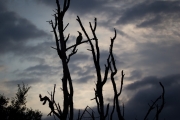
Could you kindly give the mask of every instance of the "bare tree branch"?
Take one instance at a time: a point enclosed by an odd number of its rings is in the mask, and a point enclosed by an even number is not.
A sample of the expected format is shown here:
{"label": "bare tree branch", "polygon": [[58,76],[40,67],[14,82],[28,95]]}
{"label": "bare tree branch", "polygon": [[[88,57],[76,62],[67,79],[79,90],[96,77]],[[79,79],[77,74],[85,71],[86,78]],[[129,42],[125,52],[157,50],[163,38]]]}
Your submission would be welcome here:
{"label": "bare tree branch", "polygon": [[[51,20],[47,22],[52,26],[52,31],[54,34],[55,39],[56,47],[50,47],[56,50],[62,64],[63,74],[61,81],[62,79],[62,85],[61,89],[63,93],[63,106],[60,106],[59,103],[56,103],[54,97],[55,97],[55,93],[56,85],[54,85],[54,87],[53,92],[50,93],[48,92],[51,97],[51,99],[50,100],[47,96],[43,97],[39,94],[40,100],[41,101],[43,101],[43,106],[48,101],[50,110],[52,111],[47,115],[51,115],[52,112],[55,119],[55,116],[62,120],[65,120],[69,118],[69,120],[73,120],[74,115],[74,111],[73,98],[74,92],[73,85],[69,68],[68,64],[72,56],[76,54],[78,50],[79,49],[76,49],[77,46],[88,42],[90,45],[90,49],[86,50],[91,51],[96,72],[96,80],[97,80],[95,84],[96,86],[94,89],[94,98],[90,100],[95,100],[100,120],[104,120],[108,118],[109,120],[109,106],[110,108],[109,102],[105,108],[104,104],[103,87],[106,83],[109,76],[108,76],[110,73],[110,78],[113,88],[114,93],[113,100],[112,110],[110,114],[110,120],[112,120],[115,109],[119,120],[124,120],[124,105],[123,103],[122,114],[119,102],[119,98],[122,92],[123,87],[123,83],[125,74],[121,70],[121,80],[120,87],[117,91],[117,88],[115,80],[115,74],[116,76],[118,69],[117,71],[116,63],[113,52],[114,41],[115,41],[117,33],[116,34],[116,29],[114,29],[114,33],[115,33],[113,38],[111,38],[111,41],[109,49],[109,55],[107,56],[107,60],[105,64],[105,69],[103,78],[102,79],[101,73],[100,58],[100,54],[99,41],[96,34],[97,23],[97,19],[95,17],[94,20],[94,24],[93,26],[91,22],[89,22],[89,26],[93,35],[93,37],[91,40],[83,25],[78,15],[76,20],[77,20],[83,32],[87,39],[87,40],[82,41],[82,35],[80,32],[79,35],[80,41],[75,44],[68,47],[66,46],[70,36],[70,34],[69,33],[67,37],[64,36],[64,32],[67,28],[69,24],[68,22],[65,27],[63,22],[64,16],[68,9],[70,5],[70,0],[62,0],[64,1],[63,6],[60,5],[59,0],[56,0],[57,8],[57,9],[53,11],[55,12],[54,17],[54,22]],[[148,116],[151,111],[156,107],[157,111],[155,116],[156,120],[160,119],[159,118],[159,115],[161,112],[163,108],[165,103],[164,100],[164,94],[165,92],[164,87],[160,82],[161,88],[162,86],[163,91],[162,95],[156,99],[150,107],[144,119],[147,119]],[[78,115],[78,120],[81,120],[86,112],[88,113],[91,119],[95,120],[94,113],[94,112],[88,105],[84,110],[82,114],[80,116],[80,109]],[[162,104],[160,105],[156,104],[159,99],[162,99]],[[92,112],[88,112],[88,108],[90,108]],[[72,51],[67,51],[72,48]]]}
{"label": "bare tree branch", "polygon": [[163,107],[164,109],[165,99],[164,97],[165,91],[164,87],[161,82],[159,82],[160,86],[161,86],[163,91],[161,96],[162,102],[159,109],[157,111],[156,116],[156,120],[159,120],[159,115],[162,111]]}
{"label": "bare tree branch", "polygon": [[[87,43],[89,40],[85,40],[83,41],[77,45],[78,44],[75,44],[67,48],[66,47],[66,51],[72,48],[74,48],[74,47],[79,45],[83,43]],[[91,39],[90,40],[95,40],[93,38]]]}
{"label": "bare tree branch", "polygon": [[147,118],[150,113],[155,107],[154,106],[157,102],[160,98],[161,100],[161,96],[159,96],[154,102],[152,101],[153,102],[152,105],[148,105],[151,107],[148,109],[148,111],[145,116],[144,119],[145,120],[147,120]]}
{"label": "bare tree branch", "polygon": [[[155,107],[156,105],[157,112],[156,110],[156,115],[155,116],[156,120],[159,120],[159,114],[161,113],[165,103],[164,100],[165,102],[164,97],[165,92],[164,87],[161,82],[159,82],[160,86],[161,86],[163,91],[161,96],[160,96],[154,101],[152,101],[152,105],[149,105],[149,108],[144,118],[144,120],[147,120],[147,118],[150,113]],[[161,98],[162,102],[160,106],[160,109],[157,103],[159,99],[160,100]]]}
{"label": "bare tree branch", "polygon": [[68,23],[63,30],[64,32],[65,30],[69,24],[70,23]]}

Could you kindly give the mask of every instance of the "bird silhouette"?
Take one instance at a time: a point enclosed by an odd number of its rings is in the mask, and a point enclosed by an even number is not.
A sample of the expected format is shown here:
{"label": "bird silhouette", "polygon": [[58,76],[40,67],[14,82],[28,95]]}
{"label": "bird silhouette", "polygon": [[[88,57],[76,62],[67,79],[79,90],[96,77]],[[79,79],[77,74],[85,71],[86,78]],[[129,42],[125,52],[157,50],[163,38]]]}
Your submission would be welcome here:
{"label": "bird silhouette", "polygon": [[76,45],[80,44],[83,38],[82,39],[82,35],[81,32],[77,31],[79,34],[79,35],[76,39]]}

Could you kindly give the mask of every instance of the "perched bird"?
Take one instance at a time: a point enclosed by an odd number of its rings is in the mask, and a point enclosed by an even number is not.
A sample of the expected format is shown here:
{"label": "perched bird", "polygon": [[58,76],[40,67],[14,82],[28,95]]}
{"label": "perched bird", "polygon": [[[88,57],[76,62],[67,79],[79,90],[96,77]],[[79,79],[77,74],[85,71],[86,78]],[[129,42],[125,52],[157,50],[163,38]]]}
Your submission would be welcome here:
{"label": "perched bird", "polygon": [[79,34],[79,35],[76,39],[76,45],[80,44],[83,38],[82,39],[82,35],[81,32],[77,31]]}

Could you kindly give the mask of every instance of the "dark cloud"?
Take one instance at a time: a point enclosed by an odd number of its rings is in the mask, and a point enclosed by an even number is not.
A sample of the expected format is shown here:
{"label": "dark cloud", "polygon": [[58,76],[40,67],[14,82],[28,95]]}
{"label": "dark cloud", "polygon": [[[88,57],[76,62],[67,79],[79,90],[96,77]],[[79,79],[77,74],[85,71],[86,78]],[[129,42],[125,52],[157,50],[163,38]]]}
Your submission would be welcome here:
{"label": "dark cloud", "polygon": [[[113,2],[115,3],[118,1],[114,0],[92,0],[88,1],[80,0],[72,0],[70,5],[69,12],[74,13],[72,14],[76,14],[80,16],[87,15],[94,13],[97,13],[98,10],[98,13],[101,13],[105,11],[111,13],[113,12],[110,12],[110,9],[114,10],[113,9],[113,8],[105,6]],[[48,6],[50,6],[54,8],[54,9],[56,8],[56,4],[55,0],[50,0],[52,1],[46,0],[38,0],[38,2],[43,3]],[[60,0],[61,8],[63,7],[63,2],[61,1]]]}
{"label": "dark cloud", "polygon": [[34,77],[40,77],[44,76],[48,77],[49,76],[58,75],[60,68],[59,66],[53,66],[41,64],[37,64],[39,65],[31,66],[29,67],[22,72],[20,71],[16,71],[17,75],[19,76]]}
{"label": "dark cloud", "polygon": [[[70,73],[73,75],[82,76],[84,77],[90,75],[94,69],[94,68],[93,64],[89,65],[88,61],[90,61],[89,56],[90,58],[90,56],[83,53],[79,53],[75,54],[74,56],[72,56],[68,65],[69,65]],[[86,65],[80,66],[85,63],[86,63],[88,64]]]}
{"label": "dark cloud", "polygon": [[73,74],[77,74],[77,72],[82,70],[82,67],[78,66],[78,64],[72,63],[70,61],[69,65],[70,73]]}
{"label": "dark cloud", "polygon": [[129,37],[126,33],[121,30],[116,29],[116,32],[122,36]]}
{"label": "dark cloud", "polygon": [[138,25],[136,26],[140,28],[141,27],[147,27],[152,26],[150,27],[157,25],[162,22],[162,18],[160,16],[156,16],[154,17],[144,21]]}
{"label": "dark cloud", "polygon": [[88,81],[92,81],[92,80],[96,81],[95,76],[91,75],[85,75],[87,76],[83,76],[74,80],[75,83],[80,83],[78,84],[87,83]]}
{"label": "dark cloud", "polygon": [[[147,77],[143,79],[138,81],[131,84],[126,87],[127,90],[136,90],[141,88],[145,88],[149,85],[157,83],[158,81],[157,77],[153,76],[148,76],[150,77]],[[146,83],[148,84],[145,84]]]}
{"label": "dark cloud", "polygon": [[51,67],[48,65],[37,65],[30,67],[25,70],[26,71],[39,71],[43,70],[47,71],[51,71]]}
{"label": "dark cloud", "polygon": [[34,78],[33,77],[29,78],[24,78],[16,79],[4,82],[7,86],[12,86],[23,83],[26,84],[30,85],[40,83],[41,81],[42,80],[38,78]]}
{"label": "dark cloud", "polygon": [[44,64],[37,64],[39,65],[30,66],[24,70],[18,70],[18,69],[14,71],[13,70],[13,75],[17,77],[13,78],[9,78],[11,79],[8,81],[3,82],[7,84],[7,86],[11,85],[11,86],[15,84],[19,84],[23,82],[23,83],[28,84],[36,84],[41,82],[41,84],[43,79],[45,81],[43,82],[48,82],[48,80],[54,81],[53,77],[56,77],[61,74],[62,71],[61,70],[59,66],[60,65],[54,66],[52,66]]}
{"label": "dark cloud", "polygon": [[[107,50],[101,50],[100,53],[100,64],[102,72],[104,72],[105,68],[105,63],[107,66],[107,60],[109,55],[109,51],[106,51],[110,49],[108,47]],[[118,55],[117,54],[116,52],[115,54],[113,50],[113,52],[114,57],[116,64],[117,68],[118,67],[124,64],[124,62],[119,62],[121,61]],[[93,58],[92,57],[92,59],[93,59]]]}
{"label": "dark cloud", "polygon": [[56,44],[52,41],[49,42],[45,42],[39,43],[35,45],[28,45],[22,44],[18,46],[17,44],[17,46],[13,46],[13,48],[11,48],[6,52],[11,52],[15,54],[13,55],[24,57],[30,57],[28,56],[35,57],[37,55],[45,55],[50,54],[48,55],[52,54],[56,54],[56,51],[50,47],[55,45]]}
{"label": "dark cloud", "polygon": [[[105,4],[104,0],[94,0],[86,1],[82,0],[78,0],[76,1],[72,1],[72,4],[70,10],[71,10],[77,14],[80,15],[80,16],[88,13],[88,14],[93,12],[95,11],[99,11],[99,13],[101,9],[102,10],[104,6],[103,5]],[[83,12],[82,10],[83,8]]]}
{"label": "dark cloud", "polygon": [[179,7],[180,2],[178,1],[153,1],[149,2],[145,1],[138,4],[137,4],[130,8],[127,8],[123,14],[122,15],[117,22],[117,24],[121,24],[136,23],[137,25],[137,27],[145,27],[159,24],[163,21],[167,21],[167,19],[175,19],[175,20],[179,18],[180,16],[178,15],[180,12],[180,5]]}
{"label": "dark cloud", "polygon": [[[87,61],[87,59],[81,60],[83,59],[79,58],[79,62],[77,64],[77,61],[73,62],[73,61],[69,63],[69,67],[71,75],[77,75],[78,77],[72,80],[74,81],[72,82],[79,83],[77,84],[82,83],[86,83],[91,80],[95,80],[94,81],[96,80],[93,74],[94,72],[95,74],[95,69],[92,62],[92,64],[89,64]],[[84,63],[87,62],[88,64],[82,67],[83,66],[78,66],[81,65],[81,63]]]}
{"label": "dark cloud", "polygon": [[8,12],[1,12],[0,17],[0,22],[3,23],[1,27],[1,35],[2,39],[6,39],[8,41],[13,41],[13,40],[18,43],[23,43],[24,41],[24,40],[32,38],[32,39],[38,37],[42,37],[40,36],[46,35],[43,31],[39,30],[32,24],[26,19],[22,18],[18,15],[16,13],[7,11]]}
{"label": "dark cloud", "polygon": [[[157,82],[162,81],[166,91],[165,96],[166,103],[161,118],[170,119],[174,120],[179,119],[178,109],[180,98],[178,91],[180,91],[179,84],[180,86],[180,76],[178,73],[180,69],[179,56],[180,46],[179,42],[175,42],[174,39],[166,38],[165,33],[158,36],[147,33],[148,35],[141,36],[147,39],[158,39],[157,43],[146,42],[140,43],[135,43],[135,52],[129,51],[122,53],[121,58],[117,55],[121,53],[114,53],[117,66],[123,67],[126,63],[126,67],[131,68],[130,76],[126,79],[132,80],[133,83],[124,88],[125,91],[131,92],[130,100],[125,105],[125,116],[126,120],[135,118],[139,119],[143,118],[149,107],[146,103],[149,103],[161,94],[161,88]],[[61,73],[59,64],[56,66],[46,64],[46,54],[54,55],[58,58],[56,51],[55,51],[49,47],[56,45],[54,41],[43,42],[37,39],[48,35],[44,31],[40,30],[34,25],[14,12],[8,11],[4,4],[4,1],[0,1],[0,23],[3,23],[0,29],[1,42],[0,47],[0,54],[11,53],[21,56],[25,62],[25,60],[39,62],[35,66],[30,66],[22,71],[18,70],[12,74],[18,77],[14,79],[10,79],[6,84],[18,84],[22,82],[29,84],[35,84],[42,81],[40,80],[44,77],[55,77]],[[117,23],[122,25],[131,23],[136,24],[137,27],[146,27],[157,26],[161,24],[165,25],[169,20],[171,24],[174,20],[178,21],[180,9],[178,1],[156,1],[136,3],[131,0],[128,1],[129,4],[121,7],[117,7],[117,1],[113,0],[91,0],[87,1],[81,0],[72,0],[69,12],[80,16],[87,15],[95,15],[103,13],[109,17],[104,21],[97,24],[106,27],[110,27],[111,20],[120,16],[120,17]],[[87,83],[91,80],[97,81],[94,75],[95,71],[93,60],[91,54],[90,56],[79,52],[72,57],[69,64],[71,73],[71,75],[76,75],[79,77],[73,77],[73,82],[78,84],[83,83]],[[109,52],[108,53],[109,48],[101,51],[100,63],[102,68],[102,74],[104,71],[104,64],[106,63]],[[55,0],[40,0],[48,6],[54,7],[52,9],[56,8]],[[127,33],[120,30],[116,30],[119,35],[128,37]],[[179,31],[173,32],[173,36],[180,36]],[[81,67],[82,63],[85,64],[87,60],[91,63]],[[105,102],[112,102],[112,98],[107,98]],[[145,72],[148,72],[148,77],[143,78]],[[162,38],[169,42],[161,42]],[[92,107],[95,112],[97,112],[96,107]],[[141,70],[142,67],[148,70],[146,71]],[[149,74],[156,74],[150,77]],[[113,5],[108,6],[110,2]],[[28,44],[32,42],[37,44]],[[116,4],[116,8],[112,7]],[[166,74],[168,76],[161,77]],[[112,108],[110,105],[110,111]]]}
{"label": "dark cloud", "polygon": [[55,8],[57,7],[56,2],[56,0],[37,0],[37,2],[41,4],[42,3],[43,3],[48,6]]}
{"label": "dark cloud", "polygon": [[87,61],[89,59],[89,55],[85,54],[81,52],[79,54],[78,51],[76,55],[75,53],[75,55],[71,57],[70,62],[76,63],[79,62],[79,63],[83,61]]}
{"label": "dark cloud", "polygon": [[[110,0],[92,0],[88,1],[80,0],[72,0],[70,6],[68,10],[68,13],[77,15],[81,17],[86,17],[87,19],[88,15],[90,18],[92,15],[98,19],[98,26],[109,28],[112,30],[112,29],[114,25],[113,21],[118,17],[116,16],[122,13],[122,11],[123,5],[119,7],[115,7],[114,6],[119,4],[120,5],[125,3],[128,1],[124,1]],[[38,2],[42,3],[53,8],[53,9],[57,8],[55,0],[50,0],[52,1],[46,0],[39,0]],[[123,36],[127,37],[128,35],[122,31],[121,30],[117,30],[117,34],[118,33]],[[132,1],[128,0],[129,2],[127,3],[132,4]],[[63,4],[61,0],[61,2],[61,7]],[[103,19],[103,20],[101,19],[102,17]],[[90,20],[91,21],[94,19]]]}
{"label": "dark cloud", "polygon": [[[75,74],[73,75],[81,76],[78,80],[77,82],[80,83],[85,83],[90,80],[94,79],[95,82],[96,80],[96,79],[93,75],[95,72],[95,68],[93,60],[93,57],[90,55],[91,56],[87,55],[83,54],[85,53],[80,53],[82,54],[77,54],[71,58],[71,60],[69,64],[70,68],[70,71],[72,75]],[[107,60],[109,53],[110,52],[106,51],[102,50],[100,54],[100,63],[102,75],[103,76],[105,68],[105,66],[103,65],[107,64]],[[87,62],[87,64],[88,65],[83,65],[83,67],[79,66],[81,63],[85,63]],[[117,61],[116,61],[117,66],[122,65],[120,64],[124,64],[119,62]],[[119,59],[117,55],[115,53],[114,55],[115,59]],[[88,63],[87,60],[89,61]]]}
{"label": "dark cloud", "polygon": [[142,72],[142,71],[137,70],[133,70],[132,72],[131,70],[130,77],[126,77],[126,79],[132,80],[136,80],[141,78],[143,73]]}
{"label": "dark cloud", "polygon": [[37,62],[41,64],[44,64],[45,63],[45,59],[43,58],[38,57],[34,56],[30,56],[28,57],[24,57],[20,60],[23,62],[27,61],[36,62]]}
{"label": "dark cloud", "polygon": [[14,12],[8,11],[5,6],[1,8],[0,15],[0,23],[2,23],[0,30],[0,35],[1,37],[0,42],[1,40],[0,49],[0,54],[3,54],[9,52],[15,53],[13,52],[17,51],[21,51],[22,53],[25,51],[22,51],[27,49],[24,49],[29,47],[29,45],[27,45],[27,42],[30,42],[36,40],[37,40],[37,38],[43,37],[49,35],[42,30],[40,30],[34,25],[29,21],[26,19],[21,17],[17,14]]}
{"label": "dark cloud", "polygon": [[[180,46],[179,41],[174,40],[170,38],[170,39],[165,37],[159,38],[149,35],[148,37],[146,36],[147,39],[150,39],[150,37],[154,37],[152,38],[152,39],[156,39],[160,40],[156,42],[147,41],[143,43],[138,43],[137,41],[134,49],[136,50],[134,52],[130,51],[124,51],[118,56],[120,56],[118,60],[124,62],[120,67],[125,70],[129,68],[132,70],[142,71],[141,77],[142,75],[142,77],[154,75],[157,76],[162,76],[166,75],[175,74],[179,73],[180,68],[180,64],[179,60],[180,58],[179,53],[180,49],[179,44]],[[127,77],[133,76],[131,75],[129,76],[124,76]],[[125,65],[125,69],[124,67]]]}
{"label": "dark cloud", "polygon": [[82,68],[81,69],[77,71],[77,74],[80,76],[85,76],[91,74],[95,72],[95,67],[92,65],[94,64],[90,65],[87,65]]}
{"label": "dark cloud", "polygon": [[[180,50],[179,45],[180,45],[179,42],[168,43],[164,42],[154,43],[146,42],[148,43],[143,43],[138,45],[140,57],[141,60],[139,64],[146,66],[153,66],[155,67],[151,69],[156,69],[157,66],[161,67],[162,66],[167,69],[166,71],[170,72],[170,74],[175,73],[177,73],[177,71],[175,71],[180,69],[179,68],[180,63],[178,62],[176,62],[180,59],[179,54],[178,56]],[[174,66],[175,68],[176,70],[174,70],[174,69],[170,67]],[[171,68],[171,71],[167,71]],[[169,73],[164,73],[167,74]],[[141,59],[142,58],[144,59]]]}
{"label": "dark cloud", "polygon": [[[179,85],[180,87],[180,74],[173,74],[171,75],[159,78],[155,76],[147,77],[139,81],[133,83],[124,88],[127,90],[134,91],[138,90],[138,92],[136,92],[126,104],[125,106],[127,113],[124,115],[128,117],[125,119],[134,119],[136,116],[138,120],[139,119],[143,119],[148,109],[149,108],[148,103],[151,104],[151,100],[155,100],[157,97],[161,95],[162,90],[159,84],[158,85],[159,80],[164,85],[165,89],[165,105],[161,115],[161,119],[170,119],[177,120],[180,118],[177,111],[178,107],[176,106],[180,106],[179,99],[180,101],[180,97],[178,91],[180,90]],[[152,117],[152,113],[150,116]],[[137,108],[138,110],[135,109]],[[129,110],[129,114],[128,112]]]}

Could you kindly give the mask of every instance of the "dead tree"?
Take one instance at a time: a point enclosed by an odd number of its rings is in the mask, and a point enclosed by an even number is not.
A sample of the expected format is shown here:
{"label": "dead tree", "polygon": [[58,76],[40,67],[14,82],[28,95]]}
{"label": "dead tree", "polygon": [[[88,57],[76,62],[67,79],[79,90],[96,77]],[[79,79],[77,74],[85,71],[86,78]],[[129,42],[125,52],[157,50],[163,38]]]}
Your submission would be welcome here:
{"label": "dead tree", "polygon": [[[48,96],[43,97],[39,94],[40,100],[41,101],[43,101],[43,106],[47,101],[49,104],[50,112],[48,115],[52,114],[61,120],[66,120],[69,116],[69,120],[73,120],[74,118],[73,96],[74,90],[73,92],[73,87],[71,75],[70,73],[68,64],[72,56],[77,53],[77,46],[87,42],[90,44],[91,49],[86,49],[92,52],[93,60],[96,71],[96,86],[94,89],[95,97],[90,100],[95,100],[100,120],[104,120],[109,119],[106,117],[110,115],[110,120],[113,120],[113,114],[116,108],[117,115],[119,120],[124,120],[124,105],[122,110],[120,106],[119,100],[118,98],[120,97],[122,90],[124,77],[125,75],[122,70],[121,77],[121,85],[118,92],[117,87],[114,78],[117,72],[116,64],[115,59],[113,53],[113,47],[114,41],[116,38],[116,30],[114,29],[115,34],[113,38],[110,39],[109,55],[107,57],[107,61],[105,65],[105,67],[104,76],[101,75],[100,56],[100,51],[98,43],[98,39],[96,35],[97,20],[95,17],[94,22],[94,26],[92,26],[91,22],[89,22],[90,28],[94,38],[90,38],[83,25],[78,15],[76,20],[77,20],[83,32],[87,39],[83,41],[79,40],[77,45],[76,43],[68,48],[66,45],[70,35],[69,33],[65,38],[64,32],[69,24],[69,23],[64,27],[63,19],[70,5],[70,0],[64,0],[63,6],[60,5],[59,0],[56,0],[57,8],[53,16],[54,16],[54,20],[48,21],[51,26],[52,27],[55,39],[56,47],[51,47],[56,50],[60,60],[61,60],[63,71],[63,77],[61,78],[62,82],[63,100],[63,107],[58,104],[54,99],[55,93],[55,89],[56,85],[54,85],[54,89],[53,92],[49,93],[51,97],[51,100]],[[112,111],[109,111],[109,104],[106,105],[104,104],[103,87],[106,83],[108,78],[109,73],[110,75],[110,79],[113,87],[114,95],[113,103],[112,107]],[[92,113],[91,114],[88,110],[89,106],[87,106],[81,115],[79,110],[78,119],[79,120],[83,119],[83,116],[86,111],[89,114],[91,119],[95,120],[94,112],[91,108]],[[156,118],[158,118],[159,114],[164,106],[161,106],[158,110],[157,115],[156,113]],[[72,49],[71,53],[67,55],[67,51]]]}
{"label": "dead tree", "polygon": [[77,16],[77,20],[79,23],[81,27],[81,28],[89,42],[91,47],[91,49],[87,49],[92,52],[93,60],[96,71],[96,77],[97,81],[96,84],[96,88],[94,89],[95,95],[95,97],[91,100],[95,100],[97,105],[97,109],[100,116],[100,120],[106,120],[109,113],[109,103],[107,106],[105,111],[105,108],[103,94],[103,87],[107,81],[108,75],[111,69],[111,80],[114,90],[114,97],[113,110],[111,113],[111,119],[114,112],[114,108],[116,107],[116,112],[117,110],[119,120],[124,120],[124,119],[121,112],[118,97],[120,96],[122,89],[124,75],[122,70],[122,75],[120,91],[119,94],[117,91],[116,84],[114,80],[114,77],[117,72],[117,70],[113,53],[113,45],[114,41],[116,38],[116,31],[114,28],[115,34],[113,38],[111,38],[111,42],[109,50],[109,54],[107,58],[107,62],[105,65],[105,69],[103,78],[101,74],[100,59],[100,52],[98,43],[98,39],[95,32],[96,32],[97,20],[95,17],[94,21],[94,25],[93,27],[90,21],[89,23],[94,39],[94,45],[90,38],[85,29],[79,17],[80,16]]}
{"label": "dead tree", "polygon": [[[69,24],[67,24],[64,28],[64,24],[63,22],[64,16],[68,9],[70,5],[70,0],[64,0],[64,2],[63,6],[60,5],[59,0],[56,0],[57,8],[54,15],[54,23],[52,20],[47,22],[52,25],[50,26],[52,27],[56,43],[56,48],[52,47],[53,48],[56,50],[62,63],[63,71],[62,84],[63,98],[64,98],[63,103],[63,107],[62,111],[59,105],[56,106],[56,108],[59,113],[57,113],[54,109],[53,111],[51,106],[51,110],[59,119],[64,120],[66,120],[69,113],[69,119],[72,120],[73,120],[73,114],[74,116],[73,110],[74,106],[73,108],[73,86],[71,77],[69,69],[68,63],[72,55],[73,55],[78,51],[76,50],[72,51],[72,53],[68,56],[66,52],[67,52],[66,43],[68,41],[70,33],[65,39],[64,32],[65,30]],[[53,101],[51,101],[53,104],[54,106],[55,102],[53,97]],[[54,98],[54,95],[53,96]]]}
{"label": "dead tree", "polygon": [[[47,101],[49,102],[49,106],[51,110],[51,112],[47,115],[51,115],[51,113],[57,117],[61,120],[66,120],[69,115],[69,120],[73,120],[74,115],[73,98],[73,92],[74,94],[72,80],[71,75],[69,69],[68,62],[69,64],[70,59],[77,51],[76,47],[81,44],[87,42],[88,42],[88,40],[82,41],[80,43],[72,45],[73,46],[67,47],[66,44],[69,38],[70,34],[67,35],[67,37],[65,37],[64,32],[69,24],[69,23],[64,27],[63,19],[64,19],[65,14],[67,11],[70,5],[70,0],[64,0],[64,2],[63,6],[60,5],[59,0],[56,0],[57,8],[53,16],[54,16],[54,22],[53,20],[47,21],[51,26],[52,27],[55,39],[56,47],[51,47],[56,50],[60,60],[61,60],[63,69],[63,77],[61,78],[62,82],[62,88],[64,101],[63,99],[63,107],[61,108],[58,102],[57,104],[54,99],[55,91],[55,85],[53,93],[49,94],[51,95],[51,99],[50,100],[47,96],[43,97],[42,98],[41,94],[39,95],[40,99],[40,101],[44,101],[43,106]],[[71,49],[71,48],[73,49],[69,55],[67,55],[67,51]],[[55,109],[54,107],[55,105]]]}

